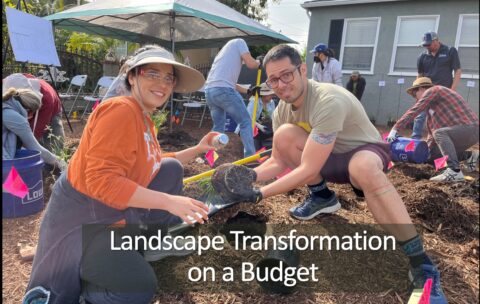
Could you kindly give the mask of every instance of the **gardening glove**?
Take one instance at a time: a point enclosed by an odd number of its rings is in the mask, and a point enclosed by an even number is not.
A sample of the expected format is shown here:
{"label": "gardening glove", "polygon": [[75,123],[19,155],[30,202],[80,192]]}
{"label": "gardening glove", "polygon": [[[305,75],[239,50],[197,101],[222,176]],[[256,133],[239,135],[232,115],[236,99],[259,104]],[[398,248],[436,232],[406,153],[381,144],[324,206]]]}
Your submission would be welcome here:
{"label": "gardening glove", "polygon": [[261,131],[263,133],[267,133],[267,127],[257,122],[256,125],[259,131]]}
{"label": "gardening glove", "polygon": [[255,95],[257,92],[260,97],[260,91],[261,87],[259,86],[254,86],[247,89],[247,99],[250,99],[251,96],[255,96]]}
{"label": "gardening glove", "polygon": [[244,166],[229,164],[224,164],[217,168],[212,177],[212,184],[214,188],[222,197],[222,198],[228,202],[259,202],[262,198],[261,192],[257,189],[253,188],[252,184],[256,180],[257,176],[256,172],[253,170]]}
{"label": "gardening glove", "polygon": [[256,60],[259,60],[260,64],[258,68],[260,68],[258,69],[262,68],[263,64],[263,62],[265,55],[261,55],[257,56]]}
{"label": "gardening glove", "polygon": [[386,139],[388,143],[391,143],[395,141],[399,136],[396,129],[392,129]]}

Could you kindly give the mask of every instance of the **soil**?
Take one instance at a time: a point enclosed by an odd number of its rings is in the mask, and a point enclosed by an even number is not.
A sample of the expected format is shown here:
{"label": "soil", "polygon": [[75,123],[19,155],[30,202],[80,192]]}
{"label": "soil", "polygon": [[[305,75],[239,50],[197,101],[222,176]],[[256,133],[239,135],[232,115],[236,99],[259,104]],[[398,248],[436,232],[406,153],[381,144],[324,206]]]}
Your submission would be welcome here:
{"label": "soil", "polygon": [[[472,177],[464,182],[451,184],[433,183],[427,180],[436,173],[431,166],[401,163],[396,163],[388,175],[404,201],[415,224],[422,228],[425,247],[429,255],[437,264],[440,270],[443,289],[450,303],[479,303],[479,180],[478,171],[467,175]],[[331,303],[407,303],[409,293],[390,290],[374,293],[324,292],[307,292],[297,291],[290,295],[276,295],[259,292],[257,287],[254,283],[248,292],[215,292],[215,286],[209,291],[177,293],[159,292],[152,303]],[[19,251],[19,244],[34,246],[38,239],[39,227],[43,212],[34,215],[16,219],[2,219],[2,250],[3,266],[2,272],[3,284],[2,299],[4,303],[19,303],[26,289],[33,262],[21,262]],[[209,220],[213,223],[223,224],[241,211],[267,219],[267,224],[300,224],[301,222],[290,217],[287,210],[302,202],[307,192],[305,186],[282,195],[268,198],[257,204],[241,203],[220,211]],[[336,192],[342,207],[335,215],[319,216],[308,223],[330,223],[334,224],[351,223],[371,224],[375,222],[364,200],[356,196],[349,185],[328,184],[330,188]],[[172,134],[162,132],[159,137],[164,151],[177,151],[195,144],[211,127],[208,123],[201,128],[187,122],[184,127],[175,126]],[[229,133],[229,144],[218,152],[220,156],[215,166],[243,158],[242,146],[239,136]],[[74,149],[78,144],[84,125],[83,121],[71,121],[75,132],[70,132],[66,123],[67,147]],[[192,176],[210,169],[209,164],[192,161],[185,165],[185,176]],[[212,255],[212,264],[226,264],[239,259],[234,254],[230,256],[226,252],[227,258]],[[45,203],[49,199],[54,178],[48,176],[44,181],[44,191]],[[198,197],[200,188],[196,183],[186,184],[185,194]],[[161,265],[167,265],[173,260],[169,259],[154,263],[153,267],[158,270]],[[381,133],[385,132],[386,128],[380,128]],[[184,259],[187,265],[190,257]]]}

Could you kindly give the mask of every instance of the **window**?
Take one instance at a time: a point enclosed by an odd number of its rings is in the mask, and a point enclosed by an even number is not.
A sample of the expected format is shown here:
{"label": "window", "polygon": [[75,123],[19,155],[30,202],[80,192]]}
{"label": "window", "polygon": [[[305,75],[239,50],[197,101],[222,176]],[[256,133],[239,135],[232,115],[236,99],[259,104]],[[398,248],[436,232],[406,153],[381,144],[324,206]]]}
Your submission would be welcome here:
{"label": "window", "polygon": [[340,57],[340,61],[342,62],[342,69],[344,73],[348,73],[354,70],[358,70],[366,74],[373,74],[374,61],[376,52],[379,30],[381,18],[377,17],[372,18],[365,18],[345,19],[342,37],[342,45]]}
{"label": "window", "polygon": [[479,14],[469,14],[467,15],[460,15],[459,20],[455,45],[459,54],[462,72],[462,77],[474,78],[478,79],[479,75]]}
{"label": "window", "polygon": [[433,31],[437,32],[439,19],[439,16],[399,16],[397,19],[397,24],[390,68],[390,74],[394,75],[417,76],[417,57],[425,50],[421,45],[423,34],[429,31]]}

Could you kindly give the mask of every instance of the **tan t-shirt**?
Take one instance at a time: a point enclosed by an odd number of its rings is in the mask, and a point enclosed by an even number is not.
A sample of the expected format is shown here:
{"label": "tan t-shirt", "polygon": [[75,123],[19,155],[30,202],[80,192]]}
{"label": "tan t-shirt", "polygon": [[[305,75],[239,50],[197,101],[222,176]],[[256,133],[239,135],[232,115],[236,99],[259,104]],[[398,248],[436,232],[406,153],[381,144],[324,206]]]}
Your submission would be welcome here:
{"label": "tan t-shirt", "polygon": [[382,143],[380,134],[370,121],[362,105],[354,95],[347,90],[340,86],[328,83],[318,83],[308,79],[307,91],[307,95],[303,105],[299,108],[294,110],[291,104],[288,104],[281,100],[273,116],[273,128],[275,132],[280,125],[287,123],[295,124],[305,129],[308,133],[312,133],[316,134],[337,132],[337,137],[332,153],[345,153],[368,143]]}

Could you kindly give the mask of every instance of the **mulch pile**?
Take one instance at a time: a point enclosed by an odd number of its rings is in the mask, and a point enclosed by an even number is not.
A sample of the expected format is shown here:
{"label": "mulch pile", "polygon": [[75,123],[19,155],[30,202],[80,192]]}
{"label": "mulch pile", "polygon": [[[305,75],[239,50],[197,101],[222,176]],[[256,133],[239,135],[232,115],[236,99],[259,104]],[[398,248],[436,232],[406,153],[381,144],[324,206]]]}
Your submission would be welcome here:
{"label": "mulch pile", "polygon": [[[388,175],[403,199],[414,222],[422,231],[422,235],[427,251],[440,268],[443,288],[450,303],[478,303],[479,297],[479,183],[478,172],[471,174],[473,180],[460,183],[448,184],[431,183],[427,179],[435,174],[434,169],[427,165],[403,164],[396,163]],[[390,290],[378,293],[318,292],[313,293],[298,291],[290,295],[278,295],[263,293],[255,283],[248,292],[217,292],[213,284],[211,290],[178,294],[165,292],[159,292],[152,303],[329,303],[407,303],[409,293]],[[37,242],[39,225],[43,212],[28,217],[2,220],[3,293],[2,298],[4,303],[19,303],[28,283],[32,262],[21,262],[18,247],[22,244],[34,246]],[[241,211],[265,217],[269,224],[300,224],[301,222],[290,217],[287,210],[301,202],[307,193],[304,187],[285,194],[266,199],[259,204],[241,203],[220,211],[209,220],[213,223],[222,224]],[[371,224],[375,222],[364,200],[355,196],[349,185],[328,184],[336,192],[342,205],[342,209],[334,215],[323,216],[314,219],[308,223],[331,224],[354,223]],[[174,135],[160,134],[162,148],[167,152],[179,150],[193,145],[208,131],[209,125],[199,129],[194,125],[187,124],[183,127],[175,126]],[[242,146],[239,136],[229,133],[230,143],[219,153],[220,157],[215,166],[242,158]],[[66,128],[68,148],[78,146],[83,124],[75,121],[73,134]],[[185,166],[185,176],[192,176],[210,169],[209,164],[193,161]],[[193,183],[185,186],[185,193],[198,198],[200,190],[197,184]],[[53,178],[44,180],[44,196],[47,203]],[[211,265],[229,263],[217,255],[211,257]],[[169,258],[153,264],[156,269],[171,262],[174,258]],[[239,259],[234,250],[228,258]],[[184,261],[185,267],[192,262],[188,256]]]}

